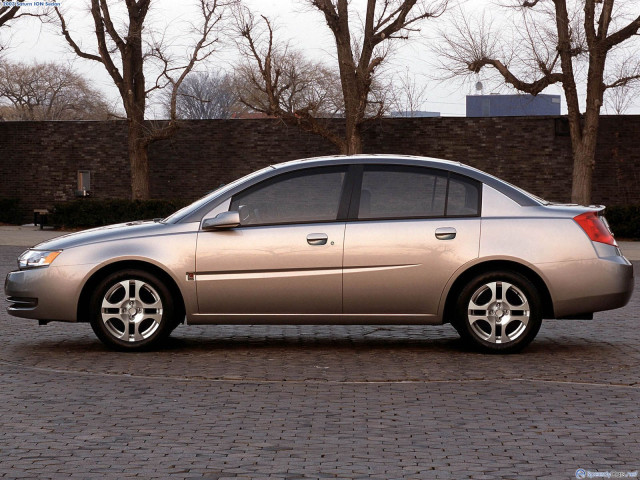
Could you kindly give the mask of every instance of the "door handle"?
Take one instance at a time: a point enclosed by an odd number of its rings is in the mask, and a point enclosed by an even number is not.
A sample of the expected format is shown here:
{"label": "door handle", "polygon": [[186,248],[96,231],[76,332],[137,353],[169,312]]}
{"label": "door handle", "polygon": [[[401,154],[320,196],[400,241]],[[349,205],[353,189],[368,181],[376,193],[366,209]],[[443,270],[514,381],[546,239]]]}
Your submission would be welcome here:
{"label": "door handle", "polygon": [[324,245],[327,243],[328,237],[326,234],[322,233],[312,233],[308,235],[307,236],[307,244],[315,246]]}
{"label": "door handle", "polygon": [[436,238],[440,240],[451,240],[455,238],[457,233],[456,229],[452,227],[441,227],[436,229],[435,234]]}

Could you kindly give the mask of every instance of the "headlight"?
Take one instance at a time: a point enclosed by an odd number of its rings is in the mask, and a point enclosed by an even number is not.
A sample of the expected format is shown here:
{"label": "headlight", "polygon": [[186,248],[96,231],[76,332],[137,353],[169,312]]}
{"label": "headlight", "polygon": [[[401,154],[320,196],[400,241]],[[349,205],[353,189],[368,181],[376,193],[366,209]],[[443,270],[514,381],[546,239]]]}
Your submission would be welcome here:
{"label": "headlight", "polygon": [[46,267],[50,265],[61,252],[60,250],[53,251],[43,250],[32,250],[30,249],[21,254],[18,260],[18,265],[21,270],[35,268]]}

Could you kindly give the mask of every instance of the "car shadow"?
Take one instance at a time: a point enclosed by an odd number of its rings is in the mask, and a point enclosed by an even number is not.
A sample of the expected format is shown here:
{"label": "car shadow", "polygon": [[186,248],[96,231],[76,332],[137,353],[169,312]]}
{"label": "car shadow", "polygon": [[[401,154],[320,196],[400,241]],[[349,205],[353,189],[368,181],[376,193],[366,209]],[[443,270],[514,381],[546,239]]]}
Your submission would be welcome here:
{"label": "car shadow", "polygon": [[[456,353],[486,355],[479,352],[452,333],[451,335],[434,338],[397,337],[380,335],[373,338],[367,335],[353,336],[315,336],[311,334],[300,336],[265,336],[261,335],[236,337],[200,336],[187,336],[173,335],[155,348],[139,352],[118,352],[136,354],[161,354],[165,352],[172,355],[179,353],[191,354],[227,350],[278,351],[282,350],[299,351],[361,351],[378,350],[382,351],[397,350],[420,350],[426,352]],[[589,339],[581,338],[572,339],[570,343],[564,343],[556,340],[539,338],[518,354],[565,356],[572,357],[592,357],[597,353],[600,358],[603,354],[619,352],[620,346],[609,343],[598,343]],[[67,338],[63,340],[35,339],[13,346],[24,354],[40,354],[107,353],[113,351],[96,339],[89,337]]]}
{"label": "car shadow", "polygon": [[[181,334],[177,332],[155,348],[139,352],[130,352],[137,354],[161,354],[165,352],[172,355],[179,353],[189,354],[225,350],[254,350],[259,351],[282,350],[303,351],[339,350],[344,351],[414,349],[429,351],[450,351],[473,352],[453,331],[422,338],[418,337],[415,332],[411,332],[411,336],[399,336],[397,331],[388,336],[377,330],[361,334],[325,334],[319,335],[312,332],[283,335],[277,334],[246,334],[230,336]],[[25,356],[48,354],[73,354],[114,352],[89,334],[80,337],[48,338],[34,338],[10,345],[9,350],[19,351]]]}
{"label": "car shadow", "polygon": [[170,337],[156,351],[197,351],[250,349],[263,351],[268,350],[339,350],[343,351],[354,350],[369,350],[373,349],[384,350],[407,349],[434,350],[444,351],[454,349],[472,351],[458,338],[428,339],[400,338],[367,338],[363,336],[359,338],[350,337],[346,338],[314,338],[310,337],[296,338],[212,338]]}

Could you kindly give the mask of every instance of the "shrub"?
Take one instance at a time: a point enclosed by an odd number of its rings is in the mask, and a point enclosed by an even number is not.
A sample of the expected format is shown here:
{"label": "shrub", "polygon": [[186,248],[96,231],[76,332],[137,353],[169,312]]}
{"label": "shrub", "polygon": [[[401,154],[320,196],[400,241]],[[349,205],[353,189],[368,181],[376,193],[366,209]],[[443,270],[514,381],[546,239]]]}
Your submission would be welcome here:
{"label": "shrub", "polygon": [[55,204],[53,214],[49,223],[54,225],[68,228],[85,227],[94,227],[137,220],[151,219],[160,217],[164,218],[189,203],[183,200],[128,200],[110,199],[106,200],[86,199],[79,199],[73,201]]}
{"label": "shrub", "polygon": [[24,219],[23,213],[21,210],[20,199],[14,198],[7,198],[3,199],[0,199],[0,223],[18,224],[22,223]]}
{"label": "shrub", "polygon": [[613,232],[617,238],[640,240],[640,206],[612,206],[606,208],[605,215],[607,220]]}

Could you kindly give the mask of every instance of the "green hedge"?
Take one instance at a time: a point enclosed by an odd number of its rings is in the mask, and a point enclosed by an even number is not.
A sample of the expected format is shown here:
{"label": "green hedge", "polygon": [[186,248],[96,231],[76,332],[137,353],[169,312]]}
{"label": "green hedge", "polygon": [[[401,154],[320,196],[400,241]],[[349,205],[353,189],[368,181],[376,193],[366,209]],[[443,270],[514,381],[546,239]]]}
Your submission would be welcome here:
{"label": "green hedge", "polygon": [[69,202],[55,204],[53,214],[49,220],[49,224],[65,228],[94,227],[137,220],[141,220],[166,217],[189,203],[183,200],[121,200],[113,199],[109,200],[79,199]]}
{"label": "green hedge", "polygon": [[612,206],[606,208],[605,216],[613,232],[617,238],[635,240],[640,240],[640,206]]}
{"label": "green hedge", "polygon": [[20,200],[15,198],[8,198],[4,199],[0,199],[0,223],[21,224],[23,220],[23,212],[21,211],[21,207]]}

